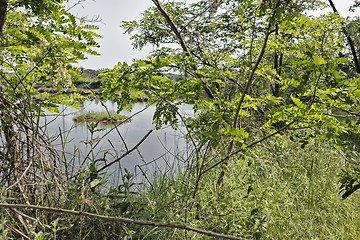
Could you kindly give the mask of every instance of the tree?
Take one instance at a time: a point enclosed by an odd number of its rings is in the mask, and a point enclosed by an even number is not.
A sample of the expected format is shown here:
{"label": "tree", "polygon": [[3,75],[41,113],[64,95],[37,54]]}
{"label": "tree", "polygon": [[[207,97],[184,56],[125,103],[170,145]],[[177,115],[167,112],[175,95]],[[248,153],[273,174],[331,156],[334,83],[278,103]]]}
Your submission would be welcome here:
{"label": "tree", "polygon": [[[99,36],[93,32],[97,27],[86,24],[83,20],[79,19],[67,11],[60,0],[42,0],[38,1],[28,0],[23,1],[11,0],[2,0],[0,7],[0,68],[1,85],[0,100],[1,112],[0,116],[1,126],[1,131],[4,136],[5,140],[1,154],[0,180],[2,185],[8,188],[6,194],[16,198],[20,201],[23,197],[28,201],[35,203],[51,200],[43,195],[37,198],[33,195],[44,190],[48,191],[53,179],[61,175],[61,168],[57,168],[57,161],[61,161],[61,156],[52,148],[50,139],[39,126],[39,120],[45,108],[56,112],[58,104],[72,105],[77,104],[71,100],[79,97],[76,93],[70,98],[62,93],[63,87],[73,87],[71,81],[76,75],[78,70],[70,65],[80,59],[85,59],[85,53],[96,54],[93,48],[98,46],[93,37]],[[37,88],[43,85],[50,85],[59,89],[56,94],[38,93]],[[43,182],[45,186],[41,191],[33,185],[37,182]],[[31,201],[25,197],[29,195],[34,197]],[[53,191],[54,198],[59,192]]]}
{"label": "tree", "polygon": [[[304,147],[312,136],[320,137],[340,148],[342,144],[341,135],[350,131],[355,133],[359,133],[359,80],[357,72],[356,55],[350,54],[356,46],[349,44],[349,36],[344,30],[345,20],[337,14],[328,13],[319,17],[310,17],[306,15],[306,10],[317,9],[325,4],[320,1],[229,1],[201,1],[188,5],[181,1],[165,3],[153,0],[155,6],[145,11],[141,20],[122,23],[126,33],[133,33],[132,38],[134,47],[140,48],[149,43],[156,49],[146,60],[140,60],[130,65],[120,62],[113,70],[105,71],[108,80],[104,84],[103,96],[117,100],[121,108],[132,103],[138,91],[143,91],[158,107],[153,119],[159,128],[166,123],[176,128],[179,121],[178,106],[183,103],[193,104],[195,112],[193,117],[180,116],[197,151],[210,142],[215,147],[220,144],[227,150],[224,157],[211,161],[196,159],[198,181],[203,174],[229,161],[234,156],[244,152],[260,143],[264,140],[289,130]],[[169,71],[181,72],[187,78],[178,82],[171,81],[162,74]],[[226,167],[220,173],[218,183],[221,184]],[[304,133],[301,129],[308,129]]]}

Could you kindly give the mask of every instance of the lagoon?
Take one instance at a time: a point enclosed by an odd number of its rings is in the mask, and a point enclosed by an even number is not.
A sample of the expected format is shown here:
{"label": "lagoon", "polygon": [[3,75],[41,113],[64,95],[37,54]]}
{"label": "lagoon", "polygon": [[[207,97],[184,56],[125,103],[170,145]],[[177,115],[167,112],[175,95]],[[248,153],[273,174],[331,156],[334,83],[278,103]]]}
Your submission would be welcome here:
{"label": "lagoon", "polygon": [[[154,171],[164,171],[177,161],[182,157],[187,160],[187,151],[189,143],[185,139],[186,132],[184,127],[180,127],[177,131],[167,126],[156,131],[152,121],[153,115],[155,111],[155,105],[147,106],[146,103],[135,103],[131,111],[124,110],[119,113],[131,117],[131,121],[126,122],[119,125],[116,130],[113,125],[105,125],[99,124],[98,128],[105,130],[95,133],[93,138],[97,136],[100,140],[94,151],[96,154],[95,158],[105,158],[109,162],[126,152],[126,148],[130,149],[137,145],[140,140],[151,130],[154,130],[137,149],[122,159],[119,164],[115,164],[105,170],[110,175],[115,176],[115,179],[119,179],[125,168],[135,175],[135,180],[139,182],[144,180],[143,174],[150,174]],[[65,150],[64,158],[78,166],[84,161],[86,165],[90,162],[85,160],[90,150],[90,146],[83,141],[90,141],[91,136],[86,123],[74,123],[73,118],[78,115],[85,112],[98,112],[105,111],[105,107],[101,103],[93,101],[85,101],[79,110],[73,107],[61,106],[59,109],[60,113],[56,114],[45,111],[46,117],[41,118],[41,124],[49,137],[53,136],[55,148]],[[104,102],[104,104],[109,111],[117,111],[117,105],[110,101]],[[181,105],[181,112],[192,115],[192,105]]]}

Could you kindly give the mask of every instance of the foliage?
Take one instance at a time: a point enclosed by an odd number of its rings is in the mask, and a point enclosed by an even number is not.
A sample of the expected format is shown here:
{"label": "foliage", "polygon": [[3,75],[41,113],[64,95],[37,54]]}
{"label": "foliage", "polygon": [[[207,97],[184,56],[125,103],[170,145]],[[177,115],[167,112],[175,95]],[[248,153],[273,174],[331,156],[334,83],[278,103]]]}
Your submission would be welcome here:
{"label": "foliage", "polygon": [[[22,1],[2,0],[0,12],[0,110],[1,133],[0,168],[0,182],[3,187],[0,198],[0,202],[21,203],[48,206],[55,206],[67,201],[64,188],[69,187],[67,182],[76,168],[71,162],[67,162],[65,154],[55,150],[52,144],[53,138],[47,134],[46,126],[40,126],[40,120],[46,109],[54,113],[58,112],[58,105],[77,106],[76,100],[82,99],[72,84],[72,78],[79,77],[79,71],[70,65],[80,59],[85,59],[85,54],[96,54],[93,48],[98,46],[94,39],[97,35],[94,31],[96,27],[88,24],[72,15],[62,4],[62,0],[42,0],[38,1],[28,0]],[[2,210],[2,232],[4,239],[22,237],[26,234],[37,239],[51,238],[55,239],[58,235],[58,231],[64,231],[64,226],[60,223],[64,218],[56,216],[41,217],[40,213],[30,213],[30,219],[42,219],[26,226],[21,216]],[[58,90],[55,94],[39,93],[36,88],[50,84]],[[63,93],[64,88],[72,88],[75,92],[69,96]]]}
{"label": "foliage", "polygon": [[[219,188],[216,183],[217,171],[204,176],[200,183],[198,192],[195,197],[186,195],[186,191],[190,192],[193,188],[196,178],[195,173],[188,178],[189,174],[179,174],[177,178],[167,175],[168,179],[158,183],[154,190],[150,192],[149,202],[156,213],[157,220],[180,221],[199,227],[217,232],[222,232],[251,239],[302,239],[314,238],[321,239],[356,238],[360,230],[357,225],[359,224],[357,202],[359,194],[355,192],[350,201],[344,201],[338,196],[337,185],[334,177],[345,162],[335,149],[322,140],[311,139],[306,147],[302,148],[288,136],[282,135],[274,139],[269,139],[260,146],[230,164],[223,185]],[[163,232],[153,234],[163,239],[175,234],[176,238],[185,238],[184,233],[178,232]],[[186,233],[194,239],[202,239],[201,236]],[[209,155],[219,157],[214,150]]]}
{"label": "foliage", "polygon": [[[118,101],[120,111],[124,107],[130,108],[135,99],[131,93],[141,91],[148,95],[151,103],[156,102],[157,108],[153,120],[158,128],[168,124],[176,129],[180,123],[185,125],[196,152],[190,172],[181,174],[187,186],[183,186],[173,195],[165,193],[163,198],[176,199],[175,195],[193,191],[193,198],[186,197],[178,207],[189,206],[190,212],[181,213],[172,209],[165,216],[183,216],[180,221],[211,222],[216,226],[214,231],[236,232],[235,228],[241,226],[244,231],[239,230],[238,235],[262,238],[267,235],[268,224],[280,222],[266,214],[262,201],[269,202],[267,187],[263,186],[256,200],[250,200],[248,214],[238,206],[247,206],[244,202],[231,203],[238,191],[228,186],[231,169],[228,165],[235,166],[234,171],[245,168],[235,164],[244,163],[244,154],[262,149],[259,145],[271,138],[281,139],[281,133],[285,132],[304,149],[315,139],[322,139],[339,149],[345,148],[343,135],[359,133],[359,73],[357,63],[358,44],[354,44],[357,34],[358,20],[343,19],[336,11],[316,17],[308,16],[305,12],[326,5],[320,1],[198,1],[189,5],[182,1],[162,3],[154,0],[155,7],[145,10],[142,20],[122,22],[126,33],[132,33],[133,46],[140,49],[147,44],[152,45],[154,51],[147,59],[136,61],[132,64],[118,63],[113,69],[102,72],[106,77],[103,87],[103,97]],[[341,189],[345,198],[358,189],[358,169],[340,172]],[[311,169],[306,172],[310,175],[308,196],[295,195],[304,201],[311,201],[313,184],[321,178],[317,173],[315,178],[312,171],[320,164],[312,158]],[[193,104],[195,116],[182,116],[177,109],[182,103]],[[250,195],[255,185],[243,186],[244,179],[239,179],[233,186]],[[187,77],[179,81],[172,81],[163,74],[167,72],[177,72]],[[318,235],[291,235],[291,230],[287,227],[289,231],[284,238],[311,238]],[[226,217],[219,217],[219,222],[213,223],[216,215],[228,216],[239,221],[225,222]],[[200,212],[196,206],[206,204],[205,210],[216,208],[216,212]],[[334,178],[343,166],[339,165],[331,170],[332,174],[328,179]],[[292,201],[292,196],[288,195],[283,203],[277,205],[283,211],[287,200]],[[217,158],[205,153],[217,151],[219,146],[222,150]],[[201,197],[218,196],[218,198],[201,203]],[[286,190],[292,192],[306,181],[296,181],[294,183],[295,188]],[[272,167],[266,167],[261,174],[270,175]],[[235,209],[236,213],[223,212],[227,207]],[[336,187],[332,184],[332,193],[327,192],[333,199]],[[284,176],[277,176],[273,178],[280,184]],[[288,167],[295,169],[298,164],[291,161]],[[218,174],[217,184],[209,187],[214,181],[214,175]],[[279,238],[282,230],[277,230],[273,237]],[[323,193],[317,192],[314,197],[319,200]],[[285,214],[290,214],[302,207],[298,206]],[[259,181],[268,182],[262,176],[257,176]],[[282,189],[278,188],[270,193],[275,195]],[[169,187],[176,183],[170,178]],[[185,177],[191,175],[194,179],[190,180]],[[262,164],[256,161],[255,168]],[[292,173],[297,178],[302,178],[298,174]],[[257,182],[255,176],[250,182]],[[233,176],[242,176],[239,172]],[[315,216],[319,215],[313,208]],[[210,188],[209,192],[201,192]],[[229,227],[221,230],[221,226]],[[294,150],[294,145],[288,149]]]}
{"label": "foliage", "polygon": [[[147,60],[140,60],[131,65],[120,63],[111,71],[104,71],[108,79],[104,84],[104,97],[113,98],[120,104],[120,108],[135,101],[131,92],[143,90],[150,100],[161,99],[157,102],[158,108],[153,121],[159,126],[169,123],[176,126],[177,107],[172,101],[181,95],[181,102],[194,104],[196,118],[187,120],[188,128],[195,132],[197,137],[205,140],[212,137],[222,136],[232,139],[236,138],[240,142],[251,136],[244,135],[245,127],[239,131],[233,128],[235,120],[239,120],[239,125],[255,114],[262,123],[259,127],[267,128],[296,120],[296,127],[320,128],[322,137],[332,142],[340,144],[336,137],[341,133],[350,130],[357,132],[359,127],[355,119],[337,117],[341,112],[347,115],[347,111],[354,113],[358,112],[358,79],[352,71],[343,72],[345,65],[349,64],[350,59],[343,55],[347,48],[345,37],[339,34],[344,20],[335,14],[328,14],[315,18],[304,15],[301,10],[308,9],[307,2],[291,3],[284,3],[274,10],[271,1],[253,2],[237,2],[223,1],[216,12],[210,11],[197,16],[207,5],[207,1],[200,1],[189,6],[179,2],[164,4],[169,16],[175,16],[174,21],[178,27],[189,51],[184,53],[184,49],[180,47],[161,47],[160,44],[175,43],[179,41],[162,15],[154,8],[147,10],[140,22],[123,22],[126,32],[138,31],[133,35],[134,47],[141,47],[145,44],[159,46]],[[255,78],[249,91],[245,93],[242,88],[248,80],[254,61],[264,43],[265,29],[268,21],[272,32],[269,38],[265,54],[258,68],[254,69]],[[175,82],[168,79],[162,74],[169,71],[177,71],[185,75],[186,79]],[[234,119],[237,106],[243,94],[245,100],[239,111],[242,120]],[[210,98],[207,93],[207,89],[211,91]],[[234,29],[235,25],[242,29]],[[148,19],[158,19],[153,22]],[[278,14],[281,9],[284,13]],[[186,24],[186,29],[181,29]],[[274,17],[270,16],[273,11]]]}
{"label": "foliage", "polygon": [[[153,120],[156,128],[185,126],[186,136],[191,144],[189,156],[177,156],[179,169],[169,169],[167,174],[159,173],[147,184],[136,186],[131,172],[124,168],[120,184],[109,185],[108,177],[102,172],[109,162],[105,154],[100,157],[96,147],[100,140],[95,133],[102,131],[95,122],[88,124],[91,138],[82,142],[90,148],[77,167],[75,154],[69,159],[67,153],[55,151],[50,138],[38,123],[44,108],[56,113],[58,104],[74,106],[79,95],[75,94],[68,98],[63,93],[64,88],[72,87],[76,91],[71,79],[79,80],[79,71],[70,65],[86,53],[95,54],[92,48],[98,46],[94,40],[96,27],[88,25],[65,10],[60,1],[16,1],[8,0],[5,25],[0,24],[1,96],[1,129],[4,139],[1,155],[0,180],[4,187],[0,197],[1,201],[61,207],[105,215],[131,217],[146,221],[179,222],[217,232],[256,239],[293,238],[356,238],[359,234],[358,208],[352,199],[358,199],[359,177],[357,150],[350,152],[350,136],[359,134],[360,80],[356,62],[359,45],[351,39],[358,36],[358,19],[343,19],[336,11],[316,17],[308,16],[306,12],[324,6],[324,2],[309,0],[294,1],[266,0],[261,1],[219,0],[212,1],[202,0],[187,5],[184,1],[153,2],[156,6],[145,11],[139,21],[122,22],[126,33],[131,33],[134,47],[140,48],[150,43],[155,49],[148,58],[130,63],[118,63],[114,68],[101,71],[103,77],[101,97],[118,102],[119,111],[124,108],[131,109],[133,103],[145,95],[149,104],[157,104]],[[187,231],[167,230],[107,222],[56,213],[47,214],[28,210],[24,211],[33,224],[25,224],[22,215],[2,210],[2,238],[9,238],[23,234],[9,232],[17,229],[37,239],[56,238],[93,238],[200,239],[204,237]],[[33,87],[50,83],[58,89],[56,94],[41,94]],[[182,115],[178,108],[183,104],[193,104],[194,115]],[[340,191],[348,201],[342,201],[338,194],[336,175],[340,178]],[[174,81],[169,73],[185,76]],[[110,164],[121,161],[121,157],[117,156]],[[131,153],[124,142],[127,151],[122,156]]]}
{"label": "foliage", "polygon": [[[103,97],[113,99],[119,104],[119,111],[124,107],[130,108],[135,99],[134,92],[144,91],[151,103],[156,101],[157,109],[153,120],[158,128],[164,125],[170,125],[176,128],[179,123],[178,106],[183,103],[193,104],[195,113],[193,117],[180,116],[192,138],[197,142],[205,143],[214,139],[230,143],[228,156],[232,155],[235,143],[235,151],[262,140],[264,136],[260,136],[253,129],[262,129],[272,136],[278,131],[289,129],[308,129],[307,134],[299,139],[302,144],[312,137],[320,137],[339,147],[342,146],[341,135],[348,132],[359,133],[359,76],[353,63],[349,43],[351,37],[344,29],[355,25],[359,22],[346,20],[336,13],[329,13],[316,17],[307,16],[305,12],[325,5],[320,1],[222,1],[200,1],[187,5],[183,2],[171,2],[162,4],[158,1],[154,1],[156,6],[145,11],[141,20],[124,22],[122,26],[126,33],[133,33],[132,38],[134,47],[140,48],[147,44],[154,46],[154,52],[145,60],[139,60],[130,65],[125,63],[119,63],[111,70],[104,71],[106,78],[103,87]],[[169,71],[182,73],[187,78],[176,82],[163,75]]]}

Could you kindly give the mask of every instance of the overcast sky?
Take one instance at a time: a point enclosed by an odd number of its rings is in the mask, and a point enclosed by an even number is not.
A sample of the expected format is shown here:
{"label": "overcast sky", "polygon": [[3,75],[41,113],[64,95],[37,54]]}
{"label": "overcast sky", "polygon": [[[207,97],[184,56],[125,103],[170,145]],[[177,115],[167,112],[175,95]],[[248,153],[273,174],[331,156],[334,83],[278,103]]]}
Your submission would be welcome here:
{"label": "overcast sky", "polygon": [[[101,35],[102,39],[96,39],[100,46],[97,50],[100,56],[89,56],[87,60],[80,61],[78,65],[87,68],[95,69],[112,68],[118,61],[123,62],[124,61],[129,63],[135,59],[144,58],[151,50],[150,46],[141,50],[133,49],[130,40],[130,35],[122,33],[125,32],[120,27],[120,23],[125,20],[127,21],[140,19],[142,12],[153,5],[152,0],[87,0],[71,10],[73,14],[83,17],[87,16],[90,19],[94,17],[99,17],[102,21],[102,23],[97,23],[100,29],[96,32]],[[348,9],[353,2],[353,0],[333,0],[341,15],[345,16],[349,14]],[[77,0],[72,0],[67,5],[67,6],[72,2],[77,2]],[[187,2],[194,2],[197,0],[187,0]]]}

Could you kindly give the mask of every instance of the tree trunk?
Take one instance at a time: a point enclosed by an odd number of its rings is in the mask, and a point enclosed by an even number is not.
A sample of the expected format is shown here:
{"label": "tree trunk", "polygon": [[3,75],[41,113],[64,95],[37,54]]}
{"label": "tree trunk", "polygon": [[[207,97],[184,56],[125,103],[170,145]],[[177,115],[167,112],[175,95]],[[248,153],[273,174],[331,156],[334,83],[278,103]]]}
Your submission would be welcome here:
{"label": "tree trunk", "polygon": [[7,11],[8,4],[7,0],[0,0],[0,37],[4,36],[3,35],[3,29],[5,24]]}

